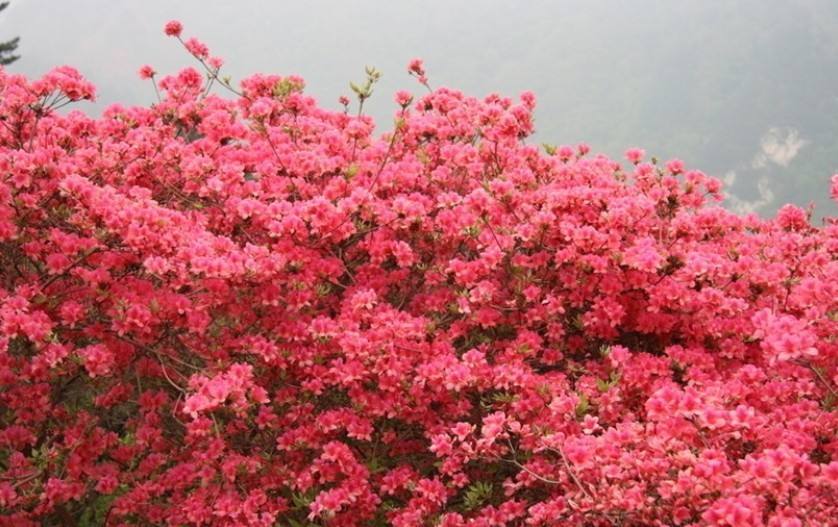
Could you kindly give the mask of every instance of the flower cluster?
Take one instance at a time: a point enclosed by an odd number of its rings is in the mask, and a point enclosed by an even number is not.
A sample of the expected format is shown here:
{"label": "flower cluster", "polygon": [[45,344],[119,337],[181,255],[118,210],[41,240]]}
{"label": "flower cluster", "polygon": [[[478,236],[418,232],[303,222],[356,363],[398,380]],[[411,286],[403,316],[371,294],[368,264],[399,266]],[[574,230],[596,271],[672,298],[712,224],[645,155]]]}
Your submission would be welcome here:
{"label": "flower cluster", "polygon": [[[374,137],[372,120],[360,112],[328,111],[306,95],[300,78],[257,74],[234,86],[202,42],[182,38],[182,24],[170,21],[164,32],[179,41],[202,67],[161,77],[148,65],[140,73],[159,90],[160,101],[149,107],[110,106],[99,119],[57,108],[95,95],[94,89],[74,70],[64,66],[35,81],[0,70],[0,526],[72,525],[321,526],[762,526],[835,525],[838,500],[838,220],[814,227],[807,211],[788,205],[773,219],[736,215],[720,207],[720,182],[675,160],[659,165],[638,148],[627,151],[628,166],[590,153],[587,145],[535,148],[524,141],[533,131],[534,96],[475,98],[449,88],[430,89],[423,62],[414,59],[407,68],[427,93],[398,92],[393,129]],[[236,94],[229,99],[213,93],[213,86]]]}

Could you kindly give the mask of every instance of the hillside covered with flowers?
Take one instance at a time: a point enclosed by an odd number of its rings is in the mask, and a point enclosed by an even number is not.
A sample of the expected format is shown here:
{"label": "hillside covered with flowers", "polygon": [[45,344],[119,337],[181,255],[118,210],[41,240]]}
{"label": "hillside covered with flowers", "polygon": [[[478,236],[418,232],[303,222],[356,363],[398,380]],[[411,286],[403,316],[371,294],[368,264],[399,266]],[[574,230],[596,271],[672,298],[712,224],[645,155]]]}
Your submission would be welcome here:
{"label": "hillside covered with flowers", "polygon": [[[257,74],[235,85],[220,72],[223,63],[172,21],[164,29],[197,60],[197,66],[163,77],[148,65],[139,72],[159,90],[159,102],[148,107],[111,107],[96,119],[64,106],[94,96],[94,87],[68,66],[56,68],[37,81],[0,72],[0,526],[72,525],[141,526],[659,526],[795,527],[837,525],[838,488],[838,219],[813,227],[809,212],[789,204],[772,219],[737,215],[722,208],[720,182],[675,160],[660,164],[631,148],[624,163],[589,154],[587,145],[538,147],[525,142],[534,129],[535,96],[476,98],[448,88],[433,89],[420,60],[409,63],[418,93],[397,92],[393,124],[381,135],[362,110],[380,74],[371,68],[342,113],[326,110],[305,94],[302,78]],[[838,201],[838,175],[827,191]]]}

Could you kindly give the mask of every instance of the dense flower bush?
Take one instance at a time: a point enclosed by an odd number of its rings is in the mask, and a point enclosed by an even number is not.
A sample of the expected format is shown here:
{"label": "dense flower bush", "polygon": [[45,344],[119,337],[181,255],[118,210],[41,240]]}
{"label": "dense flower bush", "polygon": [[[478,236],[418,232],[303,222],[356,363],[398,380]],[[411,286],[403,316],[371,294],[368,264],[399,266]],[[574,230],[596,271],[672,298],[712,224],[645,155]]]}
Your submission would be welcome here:
{"label": "dense flower bush", "polygon": [[[140,73],[160,90],[160,102],[148,108],[112,106],[98,119],[58,107],[94,96],[94,89],[73,68],[60,67],[36,82],[0,71],[0,525],[343,526],[813,526],[836,525],[838,503],[838,220],[814,228],[808,211],[787,205],[772,219],[738,216],[719,207],[719,182],[678,162],[644,162],[643,150],[629,150],[625,165],[588,152],[586,145],[537,148],[523,142],[533,131],[534,96],[474,98],[450,89],[431,89],[420,60],[408,65],[424,95],[397,92],[394,127],[379,137],[362,111],[331,112],[316,105],[299,78],[255,74],[236,87],[219,73],[221,64],[198,39],[181,40],[205,72],[190,68],[163,79],[148,65]],[[361,104],[369,97],[379,73],[369,69],[367,83],[352,86]],[[164,32],[180,40],[183,27],[172,21]],[[212,84],[238,93],[234,98],[211,94]],[[838,176],[830,192],[838,200]]]}

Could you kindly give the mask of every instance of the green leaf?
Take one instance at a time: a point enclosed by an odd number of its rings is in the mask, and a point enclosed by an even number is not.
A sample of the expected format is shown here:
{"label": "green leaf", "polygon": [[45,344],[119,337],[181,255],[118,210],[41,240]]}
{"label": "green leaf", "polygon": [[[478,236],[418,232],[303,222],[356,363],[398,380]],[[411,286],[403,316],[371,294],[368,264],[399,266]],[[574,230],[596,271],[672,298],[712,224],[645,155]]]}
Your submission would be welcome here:
{"label": "green leaf", "polygon": [[605,392],[612,388],[619,382],[620,378],[620,374],[616,371],[612,371],[609,376],[609,380],[597,379],[596,383],[597,387],[600,392]]}
{"label": "green leaf", "polygon": [[359,169],[358,165],[353,163],[348,166],[345,171],[345,175],[347,179],[351,180],[358,173]]}
{"label": "green leaf", "polygon": [[293,505],[295,509],[307,509],[314,499],[315,493],[312,491],[304,493],[292,493],[291,500]]}
{"label": "green leaf", "polygon": [[589,400],[585,394],[579,394],[580,400],[576,407],[575,411],[577,418],[581,418],[586,415],[590,407]]}
{"label": "green leaf", "polygon": [[112,494],[108,495],[100,495],[91,503],[84,510],[79,518],[78,527],[104,527],[111,504],[117,496],[117,494]]}
{"label": "green leaf", "polygon": [[[316,524],[305,521],[299,521],[292,518],[287,519],[289,527],[317,527]],[[278,527],[282,524],[277,524]]]}
{"label": "green leaf", "polygon": [[824,411],[830,412],[837,408],[838,408],[838,398],[832,392],[828,392],[825,397],[822,401],[822,407]]}
{"label": "green leaf", "polygon": [[491,498],[493,491],[493,486],[491,483],[481,482],[477,482],[473,484],[466,490],[463,501],[464,508],[467,510],[473,510],[482,505]]}
{"label": "green leaf", "polygon": [[288,78],[284,78],[277,82],[273,89],[273,95],[277,98],[281,99],[285,97],[294,92],[302,91],[303,86],[299,83],[292,80]]}
{"label": "green leaf", "polygon": [[492,395],[492,400],[496,403],[512,403],[516,401],[517,395],[506,392],[500,392]]}

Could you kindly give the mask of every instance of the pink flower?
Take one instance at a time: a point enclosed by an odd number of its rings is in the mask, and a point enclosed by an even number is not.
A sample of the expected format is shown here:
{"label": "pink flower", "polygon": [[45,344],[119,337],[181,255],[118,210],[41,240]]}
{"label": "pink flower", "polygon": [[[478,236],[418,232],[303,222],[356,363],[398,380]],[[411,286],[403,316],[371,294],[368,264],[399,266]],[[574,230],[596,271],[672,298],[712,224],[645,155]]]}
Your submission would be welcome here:
{"label": "pink flower", "polygon": [[138,73],[140,78],[145,80],[153,78],[156,72],[152,67],[148,65],[144,65],[139,69]]}
{"label": "pink flower", "polygon": [[206,59],[209,55],[209,51],[208,47],[197,39],[193,37],[185,41],[184,45],[189,52],[194,56],[201,59]]}
{"label": "pink flower", "polygon": [[217,70],[218,70],[223,66],[224,62],[220,57],[210,57],[207,62],[212,69]]}
{"label": "pink flower", "polygon": [[579,157],[581,157],[587,155],[590,151],[590,146],[586,143],[579,143],[576,148],[577,148],[577,152]]}
{"label": "pink flower", "polygon": [[408,71],[411,73],[421,77],[425,75],[424,65],[422,60],[418,58],[414,58],[409,62],[408,67]]}
{"label": "pink flower", "polygon": [[633,164],[637,165],[637,164],[641,163],[645,155],[645,150],[638,148],[631,148],[625,152],[625,156],[627,160]]}
{"label": "pink flower", "polygon": [[808,217],[806,211],[792,204],[786,204],[777,212],[777,221],[780,226],[788,230],[799,230],[806,227],[808,224]]}
{"label": "pink flower", "polygon": [[522,102],[527,109],[531,111],[535,109],[536,103],[536,98],[534,93],[530,91],[525,91],[521,93],[520,98]]}
{"label": "pink flower", "polygon": [[175,20],[170,20],[172,21],[167,22],[164,28],[164,33],[168,36],[180,37],[183,27],[179,21]]}
{"label": "pink flower", "polygon": [[79,351],[79,355],[83,360],[85,367],[91,377],[103,376],[109,374],[113,367],[115,358],[113,352],[107,346],[100,344],[88,346]]}
{"label": "pink flower", "polygon": [[474,425],[467,423],[463,422],[459,422],[452,427],[452,431],[459,441],[465,441],[468,435],[472,433],[475,429]]}
{"label": "pink flower", "polygon": [[453,451],[452,443],[450,437],[446,434],[439,434],[431,438],[431,442],[429,450],[440,457],[444,457],[450,455]]}
{"label": "pink flower", "polygon": [[[9,525],[40,525],[84,505],[90,493],[116,496],[108,511],[108,523],[269,526],[306,515],[324,525],[465,526],[610,524],[793,527],[834,524],[838,466],[831,393],[838,382],[836,218],[810,225],[810,210],[787,205],[771,220],[704,203],[719,182],[674,160],[658,168],[637,148],[628,152],[629,169],[602,155],[584,159],[588,146],[567,144],[550,156],[531,144],[533,95],[475,97],[451,88],[428,88],[421,60],[408,66],[429,91],[419,99],[398,91],[397,132],[378,130],[372,117],[320,107],[297,76],[255,75],[240,81],[241,95],[205,96],[206,74],[193,67],[161,79],[146,65],[140,72],[160,89],[160,102],[148,107],[112,105],[97,117],[54,109],[93,96],[95,88],[71,67],[58,67],[37,80],[0,71],[0,288],[0,507]],[[211,73],[223,65],[195,38],[183,44]],[[166,33],[179,37],[182,27],[173,21]],[[838,198],[838,174],[826,191]]]}
{"label": "pink flower", "polygon": [[654,272],[663,263],[664,258],[657,249],[656,244],[654,239],[650,237],[644,237],[635,241],[633,245],[625,251],[623,261],[628,265],[639,270],[650,272]]}
{"label": "pink flower", "polygon": [[682,173],[684,169],[684,162],[678,159],[674,159],[666,162],[666,168],[672,175],[676,175]]}
{"label": "pink flower", "polygon": [[409,92],[402,90],[396,92],[395,96],[395,100],[397,104],[403,108],[405,108],[411,104],[413,97]]}
{"label": "pink flower", "polygon": [[572,146],[566,145],[562,145],[557,149],[557,154],[560,160],[566,162],[573,158],[574,154],[574,150]]}

